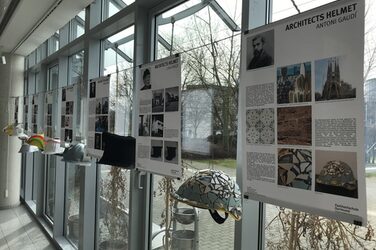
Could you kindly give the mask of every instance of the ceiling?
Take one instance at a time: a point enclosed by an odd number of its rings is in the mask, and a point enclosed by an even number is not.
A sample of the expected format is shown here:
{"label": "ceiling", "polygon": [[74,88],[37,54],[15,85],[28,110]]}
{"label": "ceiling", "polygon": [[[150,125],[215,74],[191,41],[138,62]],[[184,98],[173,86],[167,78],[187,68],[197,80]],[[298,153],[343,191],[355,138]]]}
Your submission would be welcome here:
{"label": "ceiling", "polygon": [[[9,52],[25,56],[29,54],[50,37],[59,29],[67,23],[77,14],[90,4],[94,0],[20,0],[20,1],[0,37],[0,46],[3,52]],[[2,16],[1,8],[10,0],[0,0],[0,19]]]}

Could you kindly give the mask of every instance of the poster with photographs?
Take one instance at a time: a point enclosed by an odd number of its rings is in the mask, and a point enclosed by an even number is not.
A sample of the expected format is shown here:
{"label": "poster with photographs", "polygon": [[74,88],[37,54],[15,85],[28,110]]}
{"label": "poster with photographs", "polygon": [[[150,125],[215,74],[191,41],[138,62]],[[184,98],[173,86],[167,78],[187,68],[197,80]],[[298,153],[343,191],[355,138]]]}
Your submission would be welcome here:
{"label": "poster with photographs", "polygon": [[73,134],[74,127],[73,125],[74,109],[74,105],[75,101],[74,100],[76,96],[76,85],[73,86],[70,86],[62,88],[61,91],[61,118],[60,116],[61,132],[60,134],[63,142],[70,143],[73,141],[74,132]]}
{"label": "poster with photographs", "polygon": [[137,93],[138,99],[138,130],[136,150],[136,167],[143,170],[166,176],[177,177],[181,177],[181,165],[180,161],[181,157],[181,107],[180,102],[181,92],[180,88],[181,80],[181,67],[180,56],[172,56],[142,66],[140,67]]}
{"label": "poster with photographs", "polygon": [[29,123],[30,125],[29,116],[29,109],[30,105],[29,103],[30,99],[29,96],[24,96],[23,99],[23,114],[24,130],[25,132],[29,131]]}
{"label": "poster with photographs", "polygon": [[45,117],[44,122],[45,120],[44,129],[44,133],[46,137],[52,138],[54,137],[53,132],[52,126],[53,120],[52,122],[53,116],[53,108],[52,110],[53,103],[53,99],[54,95],[53,91],[50,91],[45,94]]}
{"label": "poster with photographs", "polygon": [[19,108],[20,110],[20,97],[14,97],[13,99],[12,97],[13,105],[12,103],[13,109],[13,118],[12,116],[13,123],[17,124],[20,123],[20,119],[19,117],[20,113]]}
{"label": "poster with photographs", "polygon": [[43,125],[39,123],[39,115],[43,116],[42,110],[40,110],[43,105],[43,94],[41,93],[39,93],[32,96],[31,105],[31,121],[30,128],[32,133],[41,133],[43,132],[43,128],[40,126]]}
{"label": "poster with photographs", "polygon": [[243,167],[243,191],[245,199],[251,199],[348,222],[358,225],[367,225],[366,211],[364,146],[363,75],[364,13],[364,1],[356,0],[344,0],[334,2],[289,18],[245,32],[242,37],[242,66],[240,76],[239,101],[240,117],[241,143],[243,150],[238,157]]}
{"label": "poster with photographs", "polygon": [[89,111],[88,144],[87,153],[92,156],[96,158],[100,158],[103,154],[104,145],[102,141],[102,133],[109,131],[109,112],[110,82],[110,76],[107,76],[99,78],[90,80],[88,89],[89,103]]}

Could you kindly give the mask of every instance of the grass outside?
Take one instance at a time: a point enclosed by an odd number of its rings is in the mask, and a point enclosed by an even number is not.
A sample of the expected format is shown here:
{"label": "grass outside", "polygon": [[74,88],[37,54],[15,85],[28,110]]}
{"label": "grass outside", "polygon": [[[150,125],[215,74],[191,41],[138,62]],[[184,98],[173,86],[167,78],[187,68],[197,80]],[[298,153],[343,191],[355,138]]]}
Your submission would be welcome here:
{"label": "grass outside", "polygon": [[203,160],[194,160],[200,163],[202,163],[212,165],[216,165],[224,167],[229,168],[235,169],[236,167],[236,160],[234,159],[207,159]]}

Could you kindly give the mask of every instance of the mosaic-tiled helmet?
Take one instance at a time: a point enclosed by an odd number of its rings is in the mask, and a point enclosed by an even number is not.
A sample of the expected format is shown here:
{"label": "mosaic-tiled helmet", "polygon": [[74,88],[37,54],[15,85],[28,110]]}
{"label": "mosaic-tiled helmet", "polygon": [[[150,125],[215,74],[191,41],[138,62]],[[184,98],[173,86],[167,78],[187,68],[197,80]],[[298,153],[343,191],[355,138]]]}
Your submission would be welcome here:
{"label": "mosaic-tiled helmet", "polygon": [[[233,179],[223,172],[218,170],[205,169],[198,171],[192,176],[186,180],[172,196],[179,201],[198,208],[208,209],[212,217],[217,223],[222,224],[227,218],[229,213],[235,220],[240,220],[242,212],[241,205],[241,193],[239,187]],[[225,218],[222,218],[217,211],[225,212]]]}
{"label": "mosaic-tiled helmet", "polygon": [[341,161],[329,161],[323,168],[320,172],[320,173],[316,181],[317,183],[327,185],[338,187],[342,187],[348,190],[355,190],[357,187],[357,182],[349,165]]}
{"label": "mosaic-tiled helmet", "polygon": [[44,134],[34,134],[26,140],[26,142],[27,144],[35,146],[39,148],[39,150],[44,151],[45,145]]}

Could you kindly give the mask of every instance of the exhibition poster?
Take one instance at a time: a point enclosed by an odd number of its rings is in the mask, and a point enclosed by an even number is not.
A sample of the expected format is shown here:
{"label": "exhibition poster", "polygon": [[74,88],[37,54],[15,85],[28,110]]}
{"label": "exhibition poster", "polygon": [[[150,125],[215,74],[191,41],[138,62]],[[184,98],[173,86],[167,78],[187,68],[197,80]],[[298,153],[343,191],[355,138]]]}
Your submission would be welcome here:
{"label": "exhibition poster", "polygon": [[74,121],[73,123],[74,111],[74,100],[76,96],[76,92],[75,90],[76,88],[75,86],[71,86],[63,87],[61,90],[61,131],[60,135],[64,142],[71,143],[73,140],[74,133],[73,132],[73,127]]}
{"label": "exhibition poster", "polygon": [[31,106],[32,104],[31,117],[31,125],[32,133],[34,133],[34,134],[42,132],[42,128],[40,126],[38,122],[39,118],[38,114],[40,114],[40,110],[38,109],[43,106],[41,102],[42,101],[43,103],[43,98],[42,100],[43,95],[42,93],[38,93],[33,95],[32,96],[32,100]]}
{"label": "exhibition poster", "polygon": [[23,118],[24,126],[24,130],[27,131],[29,130],[29,121],[28,117],[29,111],[29,96],[24,96],[23,99]]}
{"label": "exhibition poster", "polygon": [[138,126],[136,152],[136,167],[141,170],[148,171],[157,174],[173,177],[181,177],[182,172],[181,169],[181,100],[181,62],[179,54],[140,66],[137,88],[138,112]]}
{"label": "exhibition poster", "polygon": [[20,99],[19,97],[15,97],[14,100],[14,115],[13,117],[14,123],[18,124],[20,122],[19,117],[19,105]]}
{"label": "exhibition poster", "polygon": [[45,136],[52,138],[54,137],[53,133],[52,124],[53,111],[52,107],[53,103],[53,98],[54,94],[53,91],[47,91],[45,95],[45,108],[46,106],[45,113],[45,117],[44,122],[45,120],[44,132]]}
{"label": "exhibition poster", "polygon": [[98,78],[94,79],[91,79],[89,83],[88,94],[89,98],[89,104],[88,111],[89,109],[88,130],[87,151],[88,155],[92,156],[96,158],[100,158],[103,154],[103,150],[104,146],[102,142],[102,132],[109,132],[109,107],[110,85],[110,76],[106,76]]}
{"label": "exhibition poster", "polygon": [[242,40],[242,60],[240,94],[240,128],[244,136],[242,140],[243,184],[244,197],[315,214],[360,225],[367,224],[366,211],[364,147],[363,54],[364,44],[364,0],[342,0],[321,7],[244,33]]}

